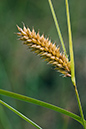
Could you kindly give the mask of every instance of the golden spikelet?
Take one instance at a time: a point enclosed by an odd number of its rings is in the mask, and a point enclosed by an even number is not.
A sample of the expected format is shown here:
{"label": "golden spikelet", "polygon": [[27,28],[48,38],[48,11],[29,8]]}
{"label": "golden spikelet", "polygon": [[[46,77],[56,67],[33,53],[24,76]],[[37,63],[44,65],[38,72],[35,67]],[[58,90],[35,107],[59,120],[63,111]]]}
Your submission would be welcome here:
{"label": "golden spikelet", "polygon": [[30,30],[27,26],[27,29],[24,24],[23,27],[23,29],[21,29],[17,24],[18,31],[20,31],[16,34],[20,37],[19,40],[23,40],[24,44],[25,44],[33,51],[38,54],[50,64],[54,65],[56,70],[57,70],[65,76],[71,77],[69,76],[71,76],[70,67],[70,63],[64,54],[65,53],[60,53],[60,47],[56,47],[56,46],[57,45],[53,44],[52,43],[48,38],[46,39],[43,34],[41,37],[38,31],[37,35],[35,31],[34,30],[34,28],[31,32]]}

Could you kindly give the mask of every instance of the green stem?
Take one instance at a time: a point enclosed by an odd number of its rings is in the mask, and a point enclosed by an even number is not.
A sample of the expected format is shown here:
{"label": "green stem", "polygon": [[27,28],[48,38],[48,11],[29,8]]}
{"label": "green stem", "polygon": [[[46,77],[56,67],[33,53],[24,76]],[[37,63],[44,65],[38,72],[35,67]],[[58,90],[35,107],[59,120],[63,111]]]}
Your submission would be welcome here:
{"label": "green stem", "polygon": [[26,121],[28,122],[38,129],[43,129],[31,120],[18,111],[6,103],[4,101],[0,100],[0,103],[11,110],[12,111],[22,118]]}
{"label": "green stem", "polygon": [[69,41],[69,46],[70,54],[71,68],[71,79],[74,86],[76,95],[79,108],[82,120],[82,121],[84,128],[85,129],[86,129],[85,124],[85,122],[83,112],[81,103],[78,92],[76,85],[75,72],[74,61],[74,57],[73,46],[72,39],[71,26],[70,18],[69,9],[68,0],[65,0],[66,6],[67,19],[68,27]]}
{"label": "green stem", "polygon": [[81,117],[82,119],[82,124],[83,122],[84,129],[86,129],[86,124],[83,113],[82,107],[79,95],[76,84],[75,87],[74,85],[76,95],[79,108]]}
{"label": "green stem", "polygon": [[56,17],[55,13],[51,0],[48,0],[52,14],[56,27],[59,37],[62,47],[67,58],[67,56],[66,49],[64,43],[60,29],[57,18]]}
{"label": "green stem", "polygon": [[77,115],[66,110],[56,106],[42,101],[35,99],[22,95],[15,93],[7,91],[0,89],[0,94],[14,98],[20,100],[31,103],[44,107],[46,107],[47,108],[55,111],[66,115],[74,119],[80,123],[83,124],[80,117]]}
{"label": "green stem", "polygon": [[70,16],[69,11],[68,0],[65,0],[66,6],[67,19],[68,27],[69,41],[69,48],[70,54],[71,68],[71,78],[73,85],[76,85],[75,77],[75,73],[74,62],[74,58],[73,49],[72,36],[71,29]]}

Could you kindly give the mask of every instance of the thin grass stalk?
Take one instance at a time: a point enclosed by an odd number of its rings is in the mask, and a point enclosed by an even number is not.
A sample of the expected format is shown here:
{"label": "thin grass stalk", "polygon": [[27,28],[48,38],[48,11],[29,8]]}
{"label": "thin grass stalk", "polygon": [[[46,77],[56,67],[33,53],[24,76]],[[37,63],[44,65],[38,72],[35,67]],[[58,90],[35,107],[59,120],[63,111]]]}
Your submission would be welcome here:
{"label": "thin grass stalk", "polygon": [[69,46],[70,54],[71,68],[71,79],[74,86],[76,95],[79,108],[81,117],[82,119],[83,124],[84,128],[85,129],[86,129],[85,123],[84,116],[81,103],[79,95],[76,84],[75,73],[74,61],[74,57],[73,46],[72,39],[71,26],[70,18],[69,9],[68,0],[65,0],[66,6],[67,19],[68,27],[69,41]]}
{"label": "thin grass stalk", "polygon": [[74,60],[73,46],[72,39],[71,27],[70,16],[69,11],[68,0],[65,0],[66,5],[66,9],[67,19],[68,27],[69,41],[69,48],[70,54],[71,68],[71,79],[74,86],[76,85],[75,74]]}
{"label": "thin grass stalk", "polygon": [[64,42],[61,32],[58,21],[56,17],[56,16],[53,5],[51,1],[52,0],[48,0],[52,14],[53,18],[55,23],[56,29],[58,33],[61,44],[65,55],[67,56],[65,57],[68,57],[67,54]]}
{"label": "thin grass stalk", "polygon": [[31,124],[38,129],[43,129],[41,127],[31,120],[21,113],[6,103],[4,101],[0,100],[0,103],[15,113],[19,116],[26,121]]}
{"label": "thin grass stalk", "polygon": [[79,108],[81,117],[82,119],[82,121],[84,129],[86,129],[86,123],[84,117],[83,111],[80,99],[79,94],[77,88],[76,84],[74,88],[75,88],[75,91],[76,95]]}

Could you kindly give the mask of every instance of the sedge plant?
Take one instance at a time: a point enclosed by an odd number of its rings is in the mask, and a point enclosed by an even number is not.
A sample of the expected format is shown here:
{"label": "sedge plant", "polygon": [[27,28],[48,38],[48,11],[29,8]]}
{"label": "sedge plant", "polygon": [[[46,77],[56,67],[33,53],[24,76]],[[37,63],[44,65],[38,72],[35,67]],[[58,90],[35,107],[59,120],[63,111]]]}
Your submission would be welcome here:
{"label": "sedge plant", "polygon": [[[60,39],[63,50],[63,52],[60,51],[60,47],[56,46],[56,44],[54,43],[43,35],[40,36],[39,32],[36,33],[34,29],[30,30],[29,27],[25,27],[24,23],[23,25],[23,29],[18,26],[17,24],[17,27],[19,32],[16,34],[19,36],[19,40],[22,40],[24,44],[28,46],[29,48],[30,49],[36,53],[36,54],[41,55],[39,56],[50,64],[54,66],[55,70],[56,70],[61,73],[65,77],[70,77],[75,90],[75,92],[77,100],[80,113],[80,116],[77,115],[71,112],[59,107],[42,101],[32,98],[19,94],[12,92],[1,89],[0,90],[0,94],[3,95],[20,100],[31,103],[44,107],[66,115],[72,118],[81,124],[82,124],[83,128],[86,129],[86,121],[84,118],[84,116],[80,99],[76,83],[75,73],[74,60],[73,44],[72,40],[71,23],[70,18],[69,7],[68,0],[65,0],[66,10],[67,22],[68,28],[69,46],[70,60],[68,57],[65,46],[64,42],[59,25],[58,21],[56,17],[55,13],[51,0],[48,0],[49,4],[52,14],[55,24],[57,32],[58,32],[59,38]],[[22,118],[26,121],[33,125],[35,127],[39,129],[41,129],[43,128],[25,116],[21,113],[5,102],[1,100],[0,99],[0,103],[8,108]]]}

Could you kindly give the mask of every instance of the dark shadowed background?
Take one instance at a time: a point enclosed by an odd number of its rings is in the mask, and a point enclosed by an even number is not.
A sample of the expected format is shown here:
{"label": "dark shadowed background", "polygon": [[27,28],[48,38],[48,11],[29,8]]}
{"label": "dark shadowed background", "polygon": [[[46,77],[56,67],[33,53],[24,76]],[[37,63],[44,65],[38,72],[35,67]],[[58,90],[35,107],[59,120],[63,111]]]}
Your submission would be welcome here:
{"label": "dark shadowed background", "polygon": [[[51,13],[48,2],[48,0],[0,0],[0,88],[25,95],[31,97],[51,103],[66,109],[79,115],[78,104],[77,106],[76,98],[72,84],[69,78],[64,78],[60,76],[61,74],[57,72],[49,65],[33,53],[28,49],[28,47],[23,45],[22,42],[17,40],[18,38],[16,34],[17,30],[16,23],[22,28],[22,22],[24,22],[26,26],[30,27],[31,30],[33,26],[37,33],[39,29],[40,34],[44,33],[46,37],[49,36],[51,40],[61,46]],[[73,36],[74,50],[75,58],[76,74],[77,84],[81,99],[85,116],[86,119],[86,0],[69,0],[70,5],[70,9],[72,29]],[[6,102],[38,124],[44,129],[82,129],[82,126],[71,118],[48,109],[24,102],[0,95],[0,98]],[[0,105],[0,129],[35,129],[34,127],[16,115],[4,106]],[[65,5],[65,0],[53,0],[53,4],[55,9],[56,15],[57,15],[62,34],[64,39],[68,54],[69,54],[68,41]]]}

